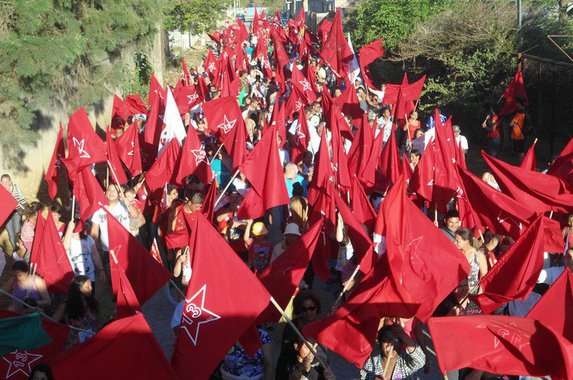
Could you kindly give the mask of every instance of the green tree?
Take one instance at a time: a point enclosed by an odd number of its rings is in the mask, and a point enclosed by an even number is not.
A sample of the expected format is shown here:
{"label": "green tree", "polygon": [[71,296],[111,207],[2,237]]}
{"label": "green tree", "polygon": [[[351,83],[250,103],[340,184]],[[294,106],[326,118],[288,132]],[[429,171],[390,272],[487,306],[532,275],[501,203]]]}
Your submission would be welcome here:
{"label": "green tree", "polygon": [[177,0],[171,2],[165,11],[166,19],[166,28],[170,30],[189,31],[198,34],[207,31],[214,30],[217,22],[225,17],[225,12],[230,4],[230,0],[211,0],[207,1],[201,0]]}
{"label": "green tree", "polygon": [[410,35],[415,28],[417,24],[437,14],[449,4],[452,0],[366,0],[358,3],[357,7],[352,10],[349,15],[347,26],[358,46],[363,45],[383,36],[385,49],[392,51],[402,39]]}
{"label": "green tree", "polygon": [[2,135],[1,144],[5,157],[12,160],[9,164],[17,166],[22,144],[33,142],[36,136],[34,123],[41,115],[41,110],[56,107],[71,112],[78,107],[87,106],[109,95],[126,81],[126,75],[129,71],[125,58],[129,61],[134,51],[146,51],[156,31],[156,25],[153,21],[161,22],[163,0],[149,0],[75,0],[14,0],[0,2],[0,105],[0,118],[2,122]]}

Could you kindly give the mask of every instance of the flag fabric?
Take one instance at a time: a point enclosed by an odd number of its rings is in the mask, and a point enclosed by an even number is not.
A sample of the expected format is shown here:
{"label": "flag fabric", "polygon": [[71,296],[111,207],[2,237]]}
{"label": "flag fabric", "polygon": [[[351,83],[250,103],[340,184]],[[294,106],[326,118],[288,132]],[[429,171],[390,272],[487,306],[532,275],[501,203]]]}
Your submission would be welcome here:
{"label": "flag fabric", "polygon": [[328,182],[334,181],[332,168],[326,136],[325,128],[323,128],[322,134],[318,151],[318,158],[316,159],[314,173],[309,186],[308,199],[310,205],[314,206],[320,194],[322,188],[324,188]]}
{"label": "flag fabric", "polygon": [[[380,38],[369,43],[358,50],[359,54],[359,60],[360,68],[364,77],[366,73],[368,78],[369,76],[368,66],[378,58],[383,57],[384,53],[382,38]],[[372,87],[371,85],[368,86]]]}
{"label": "flag fabric", "polygon": [[198,105],[204,100],[198,88],[194,86],[180,86],[177,92],[174,92],[173,95],[178,108],[179,114],[185,114]]}
{"label": "flag fabric", "polygon": [[204,145],[200,141],[194,128],[189,126],[185,141],[181,149],[180,162],[176,178],[176,183],[183,184],[184,179],[189,175],[194,174],[198,177],[201,182],[206,184],[212,182],[213,175],[207,156]]}
{"label": "flag fabric", "polygon": [[92,164],[106,161],[106,151],[105,144],[95,132],[93,127],[84,109],[80,107],[70,118],[68,126],[68,135],[67,139],[68,157],[63,160],[68,170],[69,177],[72,178],[74,173]]}
{"label": "flag fabric", "polygon": [[246,144],[247,138],[247,132],[245,124],[242,118],[237,119],[238,124],[230,130],[230,132],[222,136],[222,143],[227,151],[232,161],[232,169],[235,170],[243,163],[247,154]]}
{"label": "flag fabric", "polygon": [[[261,216],[269,209],[273,207],[290,203],[279,155],[277,140],[277,131],[276,126],[271,126],[264,134],[262,138],[239,168],[239,171],[247,178],[251,185],[251,187],[245,197],[238,212],[239,219],[255,219]],[[265,163],[265,166],[261,168],[261,163]]]}
{"label": "flag fabric", "polygon": [[432,140],[424,151],[417,166],[416,167],[412,176],[409,182],[409,188],[417,193],[421,197],[430,202],[432,201],[433,197],[436,172],[436,167],[435,162],[438,149],[435,140]]}
{"label": "flag fabric", "polygon": [[396,139],[393,133],[389,138],[388,142],[383,147],[378,166],[379,170],[375,187],[380,193],[386,193],[389,187],[394,184],[402,173],[402,166],[400,161],[400,157]]}
{"label": "flag fabric", "polygon": [[517,101],[518,97],[522,97],[525,103],[523,104],[527,107],[529,105],[524,83],[522,72],[519,68],[514,77],[508,86],[503,93],[503,98],[506,100],[500,113],[501,115],[505,115],[513,113],[517,111]]}
{"label": "flag fabric", "polygon": [[169,87],[167,89],[165,111],[163,121],[165,123],[160,136],[158,148],[158,152],[161,152],[166,145],[173,139],[177,139],[181,144],[186,136],[186,132],[177,105]]}
{"label": "flag fabric", "polygon": [[[257,273],[257,277],[282,308],[285,309],[300,283],[309,264],[311,257],[315,250],[317,243],[321,236],[324,219],[321,219],[313,224],[294,244],[286,249],[280,256],[261,272]],[[281,316],[273,305],[269,305],[265,311],[258,317],[258,323],[267,322],[278,322]]]}
{"label": "flag fabric", "polygon": [[121,98],[114,94],[112,112],[111,127],[114,128],[123,127],[131,113],[129,108]]}
{"label": "flag fabric", "polygon": [[9,353],[16,350],[32,350],[40,348],[51,342],[51,338],[44,330],[38,313],[4,318],[0,319],[0,357],[4,356]]}
{"label": "flag fabric", "polygon": [[180,328],[172,361],[173,367],[181,378],[188,378],[191,373],[194,379],[208,379],[228,351],[267,306],[271,297],[264,287],[203,215],[198,213],[192,224],[189,244],[191,265],[193,272],[188,287]]}
{"label": "flag fabric", "polygon": [[[142,379],[175,380],[179,378],[170,365],[154,335],[142,314],[138,314],[133,316],[114,321],[108,324],[92,338],[77,346],[63,352],[52,359],[51,364],[54,377],[59,380],[76,380],[81,372],[81,379],[92,380],[105,378],[110,379]],[[126,355],[129,351],[133,355]]]}
{"label": "flag fabric", "polygon": [[3,187],[5,186],[0,186],[0,226],[2,226],[18,205],[18,201],[14,198],[10,192]]}
{"label": "flag fabric", "polygon": [[130,282],[126,275],[124,270],[110,252],[110,272],[115,272],[115,275],[111,275],[113,294],[117,296],[116,307],[116,319],[119,319],[131,316],[137,312],[141,312],[141,308]]}
{"label": "flag fabric", "polygon": [[365,225],[369,231],[372,231],[373,225],[377,215],[360,182],[355,175],[352,179],[352,186],[350,204],[352,211],[353,215],[359,223]]}
{"label": "flag fabric", "polygon": [[151,73],[150,77],[150,81],[147,106],[153,107],[158,99],[164,100],[166,91],[161,85],[153,73]]}
{"label": "flag fabric", "polygon": [[293,87],[298,94],[301,99],[308,105],[313,103],[316,101],[317,97],[312,87],[310,82],[305,78],[295,64],[292,67],[291,84],[292,82]]}
{"label": "flag fabric", "polygon": [[208,123],[208,127],[211,132],[219,136],[223,136],[229,133],[237,124],[244,123],[242,116],[236,97],[228,96],[209,101],[203,104],[202,108]]}
{"label": "flag fabric", "polygon": [[[3,379],[12,380],[28,380],[34,366],[40,363],[49,361],[50,357],[62,351],[64,348],[70,329],[68,326],[52,322],[45,319],[40,321],[42,330],[48,334],[52,341],[36,349],[15,349],[4,355],[0,361],[0,375]],[[8,341],[12,344],[31,336],[36,328],[14,329],[12,327],[7,331],[3,330],[0,336]],[[36,318],[31,314],[26,316],[7,310],[0,310],[0,325],[5,318],[12,319],[17,317],[22,318]],[[31,340],[34,344],[42,342],[35,339]],[[6,349],[8,346],[1,345]]]}
{"label": "flag fabric", "polygon": [[215,204],[218,194],[218,190],[216,185],[213,181],[209,186],[204,201],[201,211],[208,221],[213,222],[214,214],[215,210],[214,209]]}
{"label": "flag fabric", "polygon": [[573,316],[573,273],[566,267],[563,272],[542,297],[529,312],[525,317],[529,319],[536,320],[553,329],[571,342],[573,342],[573,324],[570,323]]}
{"label": "flag fabric", "polygon": [[101,186],[89,167],[85,167],[72,178],[73,190],[73,194],[78,202],[80,210],[80,217],[82,221],[86,221],[92,216],[94,212],[98,210],[101,204],[107,205],[108,201],[103,191]]}
{"label": "flag fabric", "polygon": [[142,163],[138,131],[136,125],[132,125],[125,129],[123,134],[115,140],[118,155],[120,159],[129,171],[133,177],[134,177],[142,173]]}
{"label": "flag fabric", "polygon": [[314,338],[323,345],[337,353],[356,366],[361,368],[372,351],[372,346],[377,333],[381,317],[398,317],[409,318],[413,316],[419,306],[401,285],[394,283],[392,279],[387,276],[387,266],[382,263],[375,267],[367,274],[353,291],[349,299],[339,308],[329,316],[304,326],[302,331],[305,336]]}
{"label": "flag fabric", "polygon": [[70,285],[74,276],[74,272],[56,227],[51,211],[49,211],[45,221],[41,215],[38,214],[37,227],[31,254],[30,263],[37,264],[37,272],[44,280],[50,293],[54,293],[67,294]]}
{"label": "flag fabric", "polygon": [[[51,160],[45,175],[45,179],[47,183],[48,189],[48,194],[52,200],[57,196],[58,186],[58,180],[63,158],[65,157],[65,150],[63,136],[63,129],[60,121],[59,129],[55,144],[54,149]],[[0,217],[0,225],[3,223]]]}
{"label": "flag fabric", "polygon": [[573,138],[571,138],[568,143],[551,165],[546,173],[560,178],[565,181],[573,182]]}
{"label": "flag fabric", "polygon": [[159,249],[157,243],[156,239],[154,237],[152,244],[151,243],[150,253],[153,258],[159,263],[162,265],[163,265],[163,263]]}
{"label": "flag fabric", "polygon": [[111,177],[114,182],[119,182],[119,184],[124,184],[128,182],[128,179],[123,168],[121,161],[118,154],[116,145],[111,135],[111,130],[109,127],[106,132],[106,150],[108,159],[107,161],[110,168],[113,172],[111,173]]}
{"label": "flag fabric", "polygon": [[388,193],[381,207],[385,223],[382,235],[386,236],[387,246],[387,251],[386,255],[390,266],[390,275],[396,283],[400,283],[415,299],[424,301],[415,315],[418,319],[425,321],[431,316],[435,309],[446,297],[469,273],[469,265],[467,260],[445,235],[439,232],[433,224],[406,195],[405,180],[403,174]]}
{"label": "flag fabric", "polygon": [[519,376],[537,376],[542,377],[548,375],[555,379],[570,379],[573,375],[573,345],[554,330],[538,321],[524,318],[505,316],[475,315],[449,317],[431,318],[428,323],[430,333],[432,337],[438,363],[442,373],[453,370],[467,367],[492,373]]}
{"label": "flag fabric", "polygon": [[529,148],[526,153],[520,165],[521,168],[524,169],[534,171],[536,170],[536,163],[535,148],[537,140],[538,139],[536,139]]}
{"label": "flag fabric", "polygon": [[345,81],[346,88],[344,92],[338,97],[333,99],[333,101],[339,108],[342,113],[351,117],[353,122],[357,123],[362,117],[364,113],[362,109],[360,108],[360,104],[354,84],[347,78]]}
{"label": "flag fabric", "polygon": [[503,192],[520,202],[527,205],[527,207],[538,213],[543,213],[547,211],[557,211],[567,213],[573,213],[573,185],[564,181],[557,177],[529,170],[525,170],[515,166],[506,163],[489,155],[482,151],[482,155],[486,163],[490,168],[498,183]]}
{"label": "flag fabric", "polygon": [[345,38],[342,26],[341,13],[339,8],[337,11],[333,20],[328,36],[321,49],[320,52],[321,57],[330,65],[330,67],[342,77],[346,76],[348,62],[354,55]]}
{"label": "flag fabric", "polygon": [[176,183],[177,168],[181,149],[180,142],[176,139],[172,139],[167,145],[156,161],[145,175],[146,184],[150,190],[152,198],[159,199],[162,190],[166,183]]}
{"label": "flag fabric", "polygon": [[182,80],[186,86],[190,85],[191,81],[191,76],[186,65],[183,56],[181,60],[182,74]]}
{"label": "flag fabric", "polygon": [[484,313],[489,314],[505,303],[514,300],[523,300],[530,294],[536,283],[543,266],[543,245],[544,239],[543,218],[541,214],[536,220],[498,261],[480,281],[482,293],[476,296],[470,296],[480,307]]}
{"label": "flag fabric", "polygon": [[[158,291],[171,277],[171,273],[155,260],[138,240],[111,214],[104,208],[106,213],[109,241],[109,249],[114,252],[120,266],[125,269],[125,273],[131,284],[136,295],[140,305],[142,305]],[[119,274],[113,270],[111,273],[112,279],[117,285],[119,280],[115,277]]]}

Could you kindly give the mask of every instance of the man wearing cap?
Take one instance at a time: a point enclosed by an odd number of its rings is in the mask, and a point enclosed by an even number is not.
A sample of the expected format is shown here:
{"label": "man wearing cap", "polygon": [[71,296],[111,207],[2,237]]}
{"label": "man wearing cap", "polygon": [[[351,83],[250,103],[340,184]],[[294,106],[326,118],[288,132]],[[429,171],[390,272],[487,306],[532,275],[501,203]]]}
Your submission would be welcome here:
{"label": "man wearing cap", "polygon": [[271,256],[270,263],[271,264],[289,247],[293,245],[300,238],[301,234],[298,225],[294,223],[288,223],[283,234],[283,239],[279,243],[275,245]]}
{"label": "man wearing cap", "polygon": [[461,129],[459,126],[455,125],[453,127],[454,135],[456,143],[457,146],[461,146],[462,152],[463,150],[464,155],[466,154],[469,148],[468,142],[466,137],[462,135],[461,134]]}
{"label": "man wearing cap", "polygon": [[256,271],[261,271],[269,265],[273,245],[268,242],[267,238],[269,232],[264,223],[260,222],[253,223],[253,220],[247,220],[247,223],[243,237],[245,246],[248,250],[248,265]]}

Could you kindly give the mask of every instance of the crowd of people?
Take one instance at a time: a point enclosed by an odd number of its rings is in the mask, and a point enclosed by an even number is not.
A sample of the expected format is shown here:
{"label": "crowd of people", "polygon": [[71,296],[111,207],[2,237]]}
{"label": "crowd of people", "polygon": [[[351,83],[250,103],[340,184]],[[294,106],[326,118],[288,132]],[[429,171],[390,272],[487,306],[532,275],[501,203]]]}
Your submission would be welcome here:
{"label": "crowd of people", "polygon": [[[334,158],[337,143],[342,145],[344,154],[349,154],[360,130],[371,135],[377,176],[384,180],[360,185],[368,195],[369,207],[377,213],[390,186],[379,164],[381,153],[391,143],[396,145],[401,162],[415,172],[423,157],[440,121],[430,116],[424,126],[415,107],[408,112],[407,119],[394,114],[397,104],[384,104],[384,90],[374,90],[359,77],[352,81],[342,78],[312,45],[302,56],[300,47],[305,35],[304,27],[290,24],[277,27],[289,37],[283,47],[289,60],[284,69],[284,86],[277,77],[278,65],[268,25],[248,35],[239,47],[246,67],[240,67],[237,54],[232,60],[237,82],[236,95],[247,132],[244,147],[248,152],[254,149],[276,119],[277,107],[284,108],[296,89],[290,78],[294,70],[305,71],[316,99],[284,117],[284,132],[277,136],[278,152],[289,202],[270,209],[257,219],[241,219],[238,213],[251,186],[247,177],[237,170],[228,146],[222,144],[210,127],[200,103],[180,112],[184,128],[197,132],[213,175],[211,181],[203,181],[198,175],[190,174],[180,183],[167,183],[156,197],[147,186],[145,172],[131,177],[126,183],[118,184],[98,172],[108,205],[98,210],[87,220],[81,220],[79,208],[68,189],[60,188],[54,203],[33,202],[7,174],[2,175],[1,183],[18,203],[4,225],[9,241],[6,245],[10,274],[2,289],[11,296],[10,308],[21,313],[40,311],[54,320],[72,326],[65,348],[78,345],[93,337],[108,322],[96,295],[111,291],[110,254],[107,220],[108,212],[149,250],[156,250],[160,261],[172,274],[173,281],[163,289],[174,310],[171,326],[177,334],[185,304],[184,295],[193,275],[188,244],[190,216],[204,212],[212,191],[217,204],[210,203],[213,226],[253,272],[260,273],[271,265],[309,230],[313,211],[321,211],[318,205],[309,201],[309,193],[317,184],[317,161],[325,138],[329,156]],[[238,341],[222,360],[215,376],[225,379],[336,379],[329,365],[327,348],[310,338],[306,341],[296,330],[333,311],[323,309],[321,299],[312,289],[316,284],[313,263],[309,265],[291,302],[292,323],[285,326],[276,363],[268,330],[274,323],[257,326],[261,345],[259,351],[250,357]],[[472,226],[463,225],[455,197],[448,204],[449,210],[440,217],[429,201],[419,197],[417,204],[466,259],[471,271],[434,312],[436,316],[478,315],[482,312],[469,296],[481,293],[480,281],[515,243],[513,238],[497,231],[471,231]],[[422,379],[430,370],[429,355],[424,335],[424,323],[416,318],[388,318],[381,316],[374,349],[360,371],[360,379]],[[48,211],[56,226],[74,273],[66,296],[51,295],[31,261],[38,215],[48,216]],[[337,208],[333,229],[323,236],[334,249],[328,264],[330,275],[325,285],[336,297],[343,291],[342,301],[355,289],[362,275],[356,273],[355,248],[345,220]],[[567,215],[563,225],[564,251],[546,253],[546,262],[535,289],[526,300],[509,302],[495,313],[524,317],[564,269],[573,270],[573,215]],[[514,150],[522,160],[524,153],[524,103],[518,99],[518,109],[510,124],[504,127],[499,112],[494,105],[482,126],[487,132],[488,150],[494,158],[501,150],[501,133],[511,133]],[[333,131],[330,107],[339,107],[334,102],[351,90],[356,92],[357,105],[365,120],[342,112],[348,135]],[[184,73],[185,86],[199,88],[203,82],[208,90],[203,102],[219,99],[225,95],[205,66]],[[132,114],[112,130],[115,140],[136,127],[136,136],[144,134],[152,109],[146,114]],[[464,155],[470,146],[459,126],[453,125],[451,130],[456,144]],[[472,379],[496,377],[470,368],[448,378]],[[223,43],[216,43],[212,51],[217,58],[228,53]],[[268,41],[264,59],[257,58],[256,51],[262,40]],[[50,368],[43,365],[29,375],[33,380],[39,371],[51,378]],[[486,172],[483,178],[486,183],[499,190],[494,176]],[[301,125],[307,125],[306,146],[301,150]],[[373,228],[364,224],[367,235],[375,241]],[[378,247],[383,256],[383,241]],[[294,41],[289,38],[294,27]],[[341,170],[335,167],[333,177]]]}

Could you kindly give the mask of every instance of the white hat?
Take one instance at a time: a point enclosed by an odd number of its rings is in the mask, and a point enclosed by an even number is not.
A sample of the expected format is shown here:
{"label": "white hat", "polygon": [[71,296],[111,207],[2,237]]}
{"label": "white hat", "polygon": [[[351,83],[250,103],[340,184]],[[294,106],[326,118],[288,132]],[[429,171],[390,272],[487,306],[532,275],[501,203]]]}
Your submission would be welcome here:
{"label": "white hat", "polygon": [[300,229],[299,231],[299,226],[295,223],[288,223],[283,234],[283,236],[286,235],[294,235],[301,236]]}

